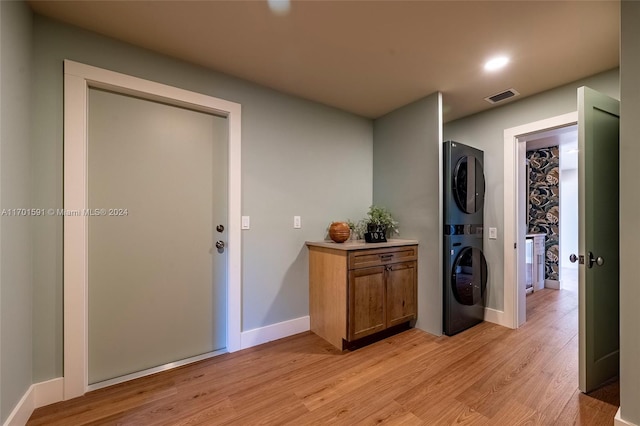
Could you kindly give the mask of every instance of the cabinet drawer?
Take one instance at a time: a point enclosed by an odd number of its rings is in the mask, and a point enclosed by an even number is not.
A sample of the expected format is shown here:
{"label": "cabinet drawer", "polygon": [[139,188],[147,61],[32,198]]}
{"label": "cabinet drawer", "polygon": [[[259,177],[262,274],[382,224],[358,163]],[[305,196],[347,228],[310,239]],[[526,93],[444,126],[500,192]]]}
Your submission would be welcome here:
{"label": "cabinet drawer", "polygon": [[349,269],[354,269],[379,266],[395,263],[414,260],[417,260],[417,246],[401,246],[403,247],[386,248],[363,250],[354,251],[349,253]]}

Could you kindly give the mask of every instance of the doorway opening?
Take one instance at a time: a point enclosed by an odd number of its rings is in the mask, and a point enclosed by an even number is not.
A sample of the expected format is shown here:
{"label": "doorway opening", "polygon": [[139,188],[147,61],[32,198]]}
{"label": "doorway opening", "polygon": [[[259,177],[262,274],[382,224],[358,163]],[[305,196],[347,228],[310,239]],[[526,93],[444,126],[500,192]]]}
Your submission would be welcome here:
{"label": "doorway opening", "polygon": [[531,133],[517,138],[519,142],[525,145],[524,159],[520,158],[525,164],[525,178],[518,183],[519,192],[524,192],[525,204],[525,221],[518,225],[525,234],[525,249],[524,264],[519,264],[517,269],[524,269],[524,283],[519,281],[518,286],[524,286],[526,294],[548,288],[578,293],[578,265],[569,262],[569,253],[578,253],[578,126],[574,124],[558,128]]}
{"label": "doorway opening", "polygon": [[526,289],[525,285],[526,241],[526,219],[528,210],[526,194],[524,190],[527,176],[526,161],[527,136],[547,132],[551,132],[577,124],[578,118],[577,112],[570,113],[504,130],[504,159],[505,163],[504,172],[504,270],[505,283],[504,290],[504,310],[502,314],[500,324],[512,328],[517,328],[526,321]]}

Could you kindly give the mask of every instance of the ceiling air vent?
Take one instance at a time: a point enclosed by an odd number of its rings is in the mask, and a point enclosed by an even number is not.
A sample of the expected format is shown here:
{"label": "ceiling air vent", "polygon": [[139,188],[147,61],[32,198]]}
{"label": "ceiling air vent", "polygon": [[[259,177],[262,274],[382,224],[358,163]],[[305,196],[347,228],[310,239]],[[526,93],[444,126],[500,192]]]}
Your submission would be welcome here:
{"label": "ceiling air vent", "polygon": [[492,95],[488,97],[484,98],[488,103],[494,104],[498,103],[518,95],[520,94],[515,89],[511,88],[499,93]]}

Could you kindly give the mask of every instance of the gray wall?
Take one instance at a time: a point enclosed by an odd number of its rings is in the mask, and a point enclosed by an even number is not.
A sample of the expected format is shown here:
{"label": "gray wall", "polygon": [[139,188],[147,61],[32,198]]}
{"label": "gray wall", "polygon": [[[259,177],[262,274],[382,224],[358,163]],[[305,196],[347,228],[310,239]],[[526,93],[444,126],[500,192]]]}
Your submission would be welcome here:
{"label": "gray wall", "polygon": [[[31,204],[30,182],[30,97],[32,20],[30,11],[25,3],[0,1],[0,209],[28,208]],[[0,423],[3,423],[32,383],[32,284],[31,263],[32,219],[28,217],[3,215],[0,219]]]}
{"label": "gray wall", "polygon": [[[308,315],[308,274],[306,240],[322,240],[331,220],[363,217],[372,200],[373,158],[372,121],[275,91],[47,19],[36,15],[34,22],[34,74],[35,104],[33,149],[34,155],[34,205],[62,208],[63,98],[63,59],[68,59],[210,95],[242,104],[242,215],[251,215],[251,229],[243,232],[243,304],[242,329],[247,330]],[[37,221],[34,249],[34,382],[62,376],[62,218],[48,217]],[[293,229],[293,215],[302,216],[302,229]]]}
{"label": "gray wall", "polygon": [[436,93],[411,104],[400,108],[374,121],[374,174],[373,187],[375,204],[387,207],[399,224],[400,238],[419,240],[418,290],[418,319],[415,326],[438,336],[442,333],[442,278],[441,270],[442,242],[440,180],[442,159],[441,122],[441,109],[440,94]]}
{"label": "gray wall", "polygon": [[484,167],[486,182],[485,214],[484,221],[485,228],[498,227],[498,239],[490,240],[485,232],[484,250],[489,269],[488,296],[488,307],[502,311],[504,307],[504,184],[503,180],[504,158],[504,130],[513,127],[575,111],[577,107],[577,88],[585,85],[617,99],[619,98],[619,85],[618,70],[614,69],[567,85],[496,108],[448,123],[444,124],[444,140],[453,140],[484,150]]}
{"label": "gray wall", "polygon": [[640,321],[640,286],[638,282],[638,262],[637,249],[640,238],[640,224],[637,219],[640,203],[640,191],[637,186],[640,181],[640,170],[637,163],[640,156],[640,144],[637,137],[640,132],[640,81],[640,3],[624,1],[621,4],[621,54],[620,77],[621,106],[620,159],[620,339],[621,350],[620,381],[621,418],[632,424],[640,425],[640,366],[640,343],[638,328]]}

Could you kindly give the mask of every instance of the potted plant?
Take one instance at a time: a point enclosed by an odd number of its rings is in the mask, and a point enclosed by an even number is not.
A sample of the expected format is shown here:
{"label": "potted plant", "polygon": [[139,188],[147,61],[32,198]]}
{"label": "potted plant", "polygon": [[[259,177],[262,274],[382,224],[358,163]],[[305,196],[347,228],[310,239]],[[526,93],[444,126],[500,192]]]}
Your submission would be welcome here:
{"label": "potted plant", "polygon": [[357,222],[353,222],[351,219],[347,219],[346,223],[349,226],[352,240],[356,240],[363,239],[364,235],[367,231],[367,227],[363,219]]}
{"label": "potted plant", "polygon": [[367,242],[382,242],[386,241],[386,235],[399,234],[398,223],[392,216],[390,212],[384,207],[372,205],[370,207],[366,217],[361,221],[362,225],[367,231],[364,236]]}

